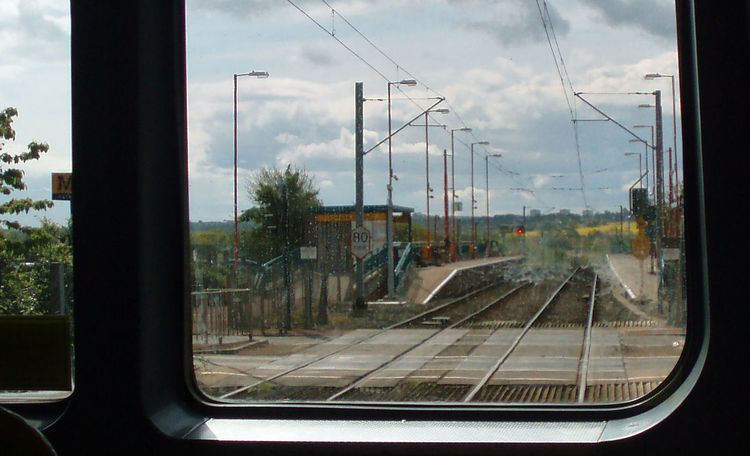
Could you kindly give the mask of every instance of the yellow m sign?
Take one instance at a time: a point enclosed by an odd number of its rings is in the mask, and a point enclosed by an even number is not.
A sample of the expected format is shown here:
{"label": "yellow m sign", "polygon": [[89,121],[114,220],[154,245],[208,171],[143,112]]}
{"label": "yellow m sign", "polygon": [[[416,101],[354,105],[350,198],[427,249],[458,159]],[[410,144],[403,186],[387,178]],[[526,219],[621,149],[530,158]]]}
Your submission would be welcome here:
{"label": "yellow m sign", "polygon": [[52,180],[51,184],[52,192],[52,200],[71,200],[72,194],[72,173],[52,173]]}

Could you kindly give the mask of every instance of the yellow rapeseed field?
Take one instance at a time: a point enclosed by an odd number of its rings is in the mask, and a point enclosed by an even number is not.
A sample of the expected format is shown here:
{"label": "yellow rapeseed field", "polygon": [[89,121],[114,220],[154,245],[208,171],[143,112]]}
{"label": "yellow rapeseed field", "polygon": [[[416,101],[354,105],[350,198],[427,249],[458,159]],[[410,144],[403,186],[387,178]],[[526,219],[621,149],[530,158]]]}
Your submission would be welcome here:
{"label": "yellow rapeseed field", "polygon": [[[586,227],[586,226],[575,228],[579,235],[584,236],[598,232],[602,232],[608,234],[619,234],[620,228],[620,222],[612,222],[603,225],[599,225],[591,227]],[[632,222],[629,224],[624,221],[622,226],[624,231],[634,235],[638,233],[636,224]],[[526,238],[534,238],[540,236],[540,232],[535,230],[526,230]],[[514,232],[512,237],[518,237]]]}
{"label": "yellow rapeseed field", "polygon": [[[606,224],[590,227],[578,227],[577,231],[580,235],[585,236],[594,233],[599,232],[603,232],[609,234],[615,234],[619,233],[621,224],[618,222],[614,222]],[[621,225],[624,231],[628,231],[629,230],[631,234],[637,234],[637,228],[635,223],[629,223],[625,222]]]}

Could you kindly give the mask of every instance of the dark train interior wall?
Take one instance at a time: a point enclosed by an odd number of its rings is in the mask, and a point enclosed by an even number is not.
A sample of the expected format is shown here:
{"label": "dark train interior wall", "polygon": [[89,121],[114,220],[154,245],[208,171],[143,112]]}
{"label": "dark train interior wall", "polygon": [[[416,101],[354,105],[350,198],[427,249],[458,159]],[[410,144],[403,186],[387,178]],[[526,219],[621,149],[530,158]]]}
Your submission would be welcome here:
{"label": "dark train interior wall", "polygon": [[[748,321],[744,288],[748,242],[745,218],[748,197],[745,161],[748,96],[747,78],[742,63],[748,63],[750,39],[748,2],[695,2],[696,55],[689,54],[690,2],[678,2],[681,37],[681,89],[686,107],[700,113],[700,117],[683,117],[683,131],[701,129],[697,143],[686,134],[685,150],[703,150],[703,155],[685,159],[685,179],[696,184],[686,201],[686,223],[693,234],[686,242],[693,266],[688,274],[689,299],[710,300],[709,343],[705,367],[694,389],[670,417],[636,437],[592,446],[524,445],[247,444],[212,441],[191,441],[179,439],[212,410],[196,402],[188,379],[192,364],[186,346],[189,328],[178,323],[186,319],[187,279],[187,194],[184,20],[182,1],[135,1],[123,2],[72,1],[73,161],[76,189],[74,220],[75,290],[75,393],[63,406],[15,408],[28,416],[61,416],[44,431],[59,454],[353,454],[467,454],[692,454],[706,445],[718,454],[747,440],[748,412],[742,398],[738,371],[747,361],[744,324]],[[346,417],[343,411],[332,410],[331,417]],[[691,104],[697,89],[701,104]],[[708,272],[707,284],[700,273],[704,266]],[[705,222],[698,217],[705,203]],[[688,72],[697,61],[697,74]],[[295,415],[281,410],[275,416]],[[700,235],[705,226],[705,245]]]}

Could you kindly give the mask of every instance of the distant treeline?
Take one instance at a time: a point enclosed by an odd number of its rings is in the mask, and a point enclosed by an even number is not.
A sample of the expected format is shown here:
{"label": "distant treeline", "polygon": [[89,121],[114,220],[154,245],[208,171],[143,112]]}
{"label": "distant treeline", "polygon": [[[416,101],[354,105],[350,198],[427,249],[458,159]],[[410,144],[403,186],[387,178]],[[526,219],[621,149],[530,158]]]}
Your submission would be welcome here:
{"label": "distant treeline", "polygon": [[[525,223],[528,230],[532,230],[538,225],[545,225],[551,222],[567,221],[583,226],[595,226],[613,222],[619,222],[621,215],[619,211],[615,212],[606,211],[594,213],[586,216],[574,213],[562,214],[558,212],[550,214],[531,215],[527,211]],[[491,216],[490,225],[492,230],[507,229],[513,229],[524,221],[522,214],[500,214]],[[424,225],[426,220],[426,215],[422,213],[413,213],[412,220],[415,225]],[[460,220],[460,223],[465,226],[469,226],[470,221],[470,217],[466,216],[457,216],[456,219]],[[475,213],[475,222],[483,224],[485,219],[483,215]],[[621,216],[627,221],[628,216],[628,212],[626,208]],[[432,222],[434,223],[434,217],[431,213]],[[437,214],[441,220],[443,215]]]}
{"label": "distant treeline", "polygon": [[[234,232],[234,221],[198,221],[196,222],[190,222],[189,226],[190,232],[211,231],[215,230],[218,231]],[[254,225],[253,222],[238,222],[238,231],[247,231],[252,229]]]}

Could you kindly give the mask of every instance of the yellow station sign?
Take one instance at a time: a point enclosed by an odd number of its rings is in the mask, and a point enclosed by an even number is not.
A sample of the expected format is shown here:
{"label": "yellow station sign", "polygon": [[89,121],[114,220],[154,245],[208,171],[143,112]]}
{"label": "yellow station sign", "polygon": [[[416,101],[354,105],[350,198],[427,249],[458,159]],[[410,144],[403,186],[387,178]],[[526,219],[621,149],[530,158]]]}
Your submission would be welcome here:
{"label": "yellow station sign", "polygon": [[52,200],[72,200],[72,173],[52,173],[51,176]]}

